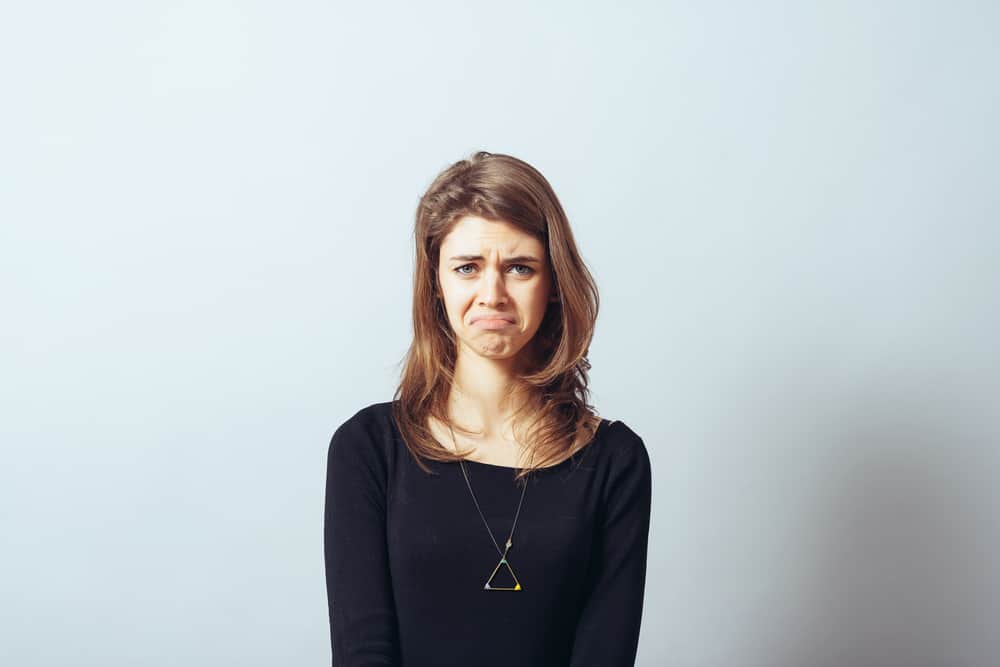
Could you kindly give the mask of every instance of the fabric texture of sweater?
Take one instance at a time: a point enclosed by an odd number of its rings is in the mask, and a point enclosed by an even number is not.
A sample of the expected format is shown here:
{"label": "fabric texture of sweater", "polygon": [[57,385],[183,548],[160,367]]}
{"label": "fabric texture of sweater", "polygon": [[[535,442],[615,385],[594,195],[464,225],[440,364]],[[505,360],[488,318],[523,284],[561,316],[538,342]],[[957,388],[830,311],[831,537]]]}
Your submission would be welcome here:
{"label": "fabric texture of sweater", "polygon": [[[622,421],[603,419],[592,441],[570,459],[530,474],[505,565],[501,557],[524,486],[514,481],[515,468],[465,460],[465,468],[483,516],[479,512],[457,462],[425,461],[436,474],[422,472],[406,447],[392,417],[390,401],[364,407],[335,429],[328,448],[324,527],[324,555],[333,666],[478,667],[622,667],[635,665],[643,605],[651,502],[651,467],[644,441]],[[496,541],[490,539],[484,516]]]}

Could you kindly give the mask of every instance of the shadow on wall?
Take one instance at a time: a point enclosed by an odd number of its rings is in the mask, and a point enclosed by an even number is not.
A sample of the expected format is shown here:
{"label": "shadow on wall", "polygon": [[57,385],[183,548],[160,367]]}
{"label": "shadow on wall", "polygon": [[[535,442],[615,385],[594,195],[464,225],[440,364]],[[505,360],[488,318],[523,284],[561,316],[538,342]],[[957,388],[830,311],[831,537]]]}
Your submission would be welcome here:
{"label": "shadow on wall", "polygon": [[779,667],[989,667],[1000,661],[1000,536],[997,523],[997,458],[983,428],[983,415],[978,421],[923,408],[902,409],[898,401],[883,396],[860,405],[859,414],[844,420],[830,434],[836,469],[824,471],[822,483],[811,499],[816,505],[802,509],[800,531],[796,537],[798,585],[781,618],[773,619],[772,632],[751,663]]}

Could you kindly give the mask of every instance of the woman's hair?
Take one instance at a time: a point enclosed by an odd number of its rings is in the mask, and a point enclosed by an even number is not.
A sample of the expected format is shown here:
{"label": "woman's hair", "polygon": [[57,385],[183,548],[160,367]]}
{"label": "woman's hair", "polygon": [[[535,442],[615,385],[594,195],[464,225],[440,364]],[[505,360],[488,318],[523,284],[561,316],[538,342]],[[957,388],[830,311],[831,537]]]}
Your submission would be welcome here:
{"label": "woman's hair", "polygon": [[419,202],[414,226],[415,264],[412,307],[414,338],[406,355],[393,402],[393,417],[408,449],[425,472],[432,472],[421,460],[455,461],[466,457],[441,446],[429,430],[428,416],[463,433],[475,433],[451,422],[447,410],[457,354],[457,341],[448,319],[438,282],[439,251],[442,243],[459,219],[469,215],[510,224],[538,238],[544,245],[556,300],[550,301],[539,329],[520,354],[528,354],[524,370],[515,380],[510,394],[517,408],[514,415],[515,430],[524,425],[524,443],[533,454],[531,464],[518,474],[518,480],[533,469],[558,464],[574,455],[593,438],[601,419],[589,403],[588,372],[591,366],[587,357],[600,305],[596,283],[579,254],[565,213],[546,177],[527,163],[509,155],[480,151],[449,166],[437,176]]}

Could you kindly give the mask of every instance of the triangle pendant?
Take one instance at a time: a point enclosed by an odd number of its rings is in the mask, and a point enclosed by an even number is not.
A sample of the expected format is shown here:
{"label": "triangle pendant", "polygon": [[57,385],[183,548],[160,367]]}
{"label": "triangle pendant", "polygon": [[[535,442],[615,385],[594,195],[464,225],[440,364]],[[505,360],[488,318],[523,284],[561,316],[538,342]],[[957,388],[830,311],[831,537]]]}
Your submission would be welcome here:
{"label": "triangle pendant", "polygon": [[[506,558],[504,556],[500,561],[487,581],[484,587],[485,590],[499,590],[518,591],[522,590],[521,585],[514,574]],[[499,586],[494,582],[494,578],[502,566],[506,566],[508,572],[513,580],[514,584],[513,586]]]}

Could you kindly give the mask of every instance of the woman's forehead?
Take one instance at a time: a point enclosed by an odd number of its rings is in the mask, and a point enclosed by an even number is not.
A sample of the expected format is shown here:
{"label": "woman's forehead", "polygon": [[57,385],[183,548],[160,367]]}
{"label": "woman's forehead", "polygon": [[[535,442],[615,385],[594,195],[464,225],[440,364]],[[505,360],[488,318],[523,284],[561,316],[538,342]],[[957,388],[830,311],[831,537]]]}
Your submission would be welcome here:
{"label": "woman's forehead", "polygon": [[499,252],[502,257],[525,253],[540,252],[543,247],[541,242],[534,236],[507,222],[489,220],[475,216],[465,216],[458,221],[442,242],[441,250],[466,255],[489,255]]}

